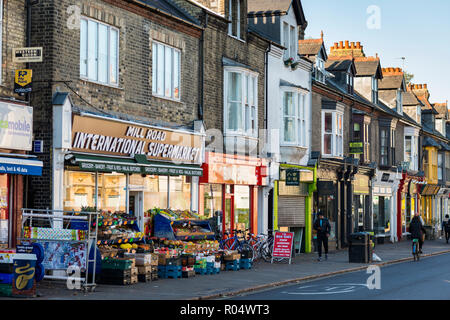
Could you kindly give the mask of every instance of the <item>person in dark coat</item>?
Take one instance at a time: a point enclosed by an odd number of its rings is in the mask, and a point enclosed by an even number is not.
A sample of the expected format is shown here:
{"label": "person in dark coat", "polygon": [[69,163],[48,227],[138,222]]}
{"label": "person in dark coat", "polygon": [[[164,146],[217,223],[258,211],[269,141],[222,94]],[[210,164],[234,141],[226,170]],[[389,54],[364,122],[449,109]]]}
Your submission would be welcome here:
{"label": "person in dark coat", "polygon": [[444,219],[442,224],[444,232],[445,232],[446,243],[448,244],[449,243],[450,233],[450,218],[448,214],[446,216],[445,214],[445,219]]}
{"label": "person in dark coat", "polygon": [[425,230],[423,221],[420,216],[418,212],[416,212],[413,218],[410,223],[410,227],[411,239],[418,239],[419,241],[419,252],[422,253],[423,239],[423,235],[425,234]]}
{"label": "person in dark coat", "polygon": [[321,212],[320,211],[318,217],[315,221],[313,227],[317,232],[317,240],[318,254],[319,256],[318,261],[321,261],[322,251],[322,243],[325,251],[325,260],[327,260],[328,250],[328,238],[330,234],[331,228],[329,221],[325,218]]}

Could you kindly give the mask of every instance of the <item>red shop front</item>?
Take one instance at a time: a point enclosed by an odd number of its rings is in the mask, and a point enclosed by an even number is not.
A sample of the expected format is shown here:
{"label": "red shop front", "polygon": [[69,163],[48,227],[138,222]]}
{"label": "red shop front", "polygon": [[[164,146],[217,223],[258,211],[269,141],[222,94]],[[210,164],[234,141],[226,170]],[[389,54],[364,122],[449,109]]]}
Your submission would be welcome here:
{"label": "red shop front", "polygon": [[203,171],[203,175],[200,179],[199,196],[199,214],[203,216],[210,217],[217,216],[222,218],[219,221],[222,232],[230,232],[235,229],[244,231],[248,229],[253,233],[257,234],[258,208],[258,188],[267,185],[267,167],[265,159],[244,156],[214,153],[206,153],[205,162],[202,167]]}

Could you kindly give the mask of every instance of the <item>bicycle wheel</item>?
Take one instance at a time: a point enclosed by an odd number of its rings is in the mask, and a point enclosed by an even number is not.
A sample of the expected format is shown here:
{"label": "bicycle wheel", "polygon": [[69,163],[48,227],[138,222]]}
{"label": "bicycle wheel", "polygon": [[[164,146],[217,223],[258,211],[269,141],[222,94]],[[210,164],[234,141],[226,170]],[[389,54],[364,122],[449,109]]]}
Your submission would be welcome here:
{"label": "bicycle wheel", "polygon": [[236,250],[237,243],[234,238],[227,238],[223,243],[223,248],[227,250]]}
{"label": "bicycle wheel", "polygon": [[265,242],[261,247],[261,255],[263,259],[267,262],[270,262],[272,258],[272,244],[271,246],[270,242]]}

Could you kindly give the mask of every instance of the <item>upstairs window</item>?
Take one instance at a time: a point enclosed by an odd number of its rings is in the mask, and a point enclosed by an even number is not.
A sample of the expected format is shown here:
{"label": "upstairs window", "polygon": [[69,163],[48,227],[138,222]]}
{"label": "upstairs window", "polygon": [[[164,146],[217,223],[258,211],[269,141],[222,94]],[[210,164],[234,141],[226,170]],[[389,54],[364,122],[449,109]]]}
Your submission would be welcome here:
{"label": "upstairs window", "polygon": [[88,19],[83,17],[80,21],[80,74],[81,78],[104,84],[114,85],[118,85],[119,45],[119,33],[118,29],[94,20]]}
{"label": "upstairs window", "polygon": [[346,81],[348,93],[353,94],[353,75],[350,73],[346,73]]}
{"label": "upstairs window", "polygon": [[359,120],[354,120],[353,127],[353,141],[351,142],[362,142],[363,144],[363,153],[359,155],[355,153],[355,158],[360,158],[360,161],[366,163],[370,162],[370,143],[369,134],[370,124],[366,122],[363,121],[363,119],[357,119]]}
{"label": "upstairs window", "polygon": [[295,62],[297,55],[297,43],[298,38],[296,35],[296,27],[288,24],[289,23],[283,22],[283,27],[282,34],[283,40],[282,44],[286,49],[283,55],[283,59],[286,60],[290,58],[293,58]]}
{"label": "upstairs window", "polygon": [[443,155],[442,153],[438,153],[438,173],[438,180],[443,180],[443,176],[444,164]]}
{"label": "upstairs window", "polygon": [[153,42],[152,47],[152,91],[153,95],[176,100],[180,100],[180,51],[174,48],[157,42]]}
{"label": "upstairs window", "polygon": [[305,147],[307,146],[307,138],[306,115],[305,95],[295,91],[283,91],[283,133],[282,140],[284,144],[290,144]]}
{"label": "upstairs window", "polygon": [[378,81],[376,77],[373,77],[372,80],[372,102],[375,104],[379,103],[378,102]]}
{"label": "upstairs window", "polygon": [[325,83],[325,71],[324,62],[322,59],[318,58],[316,59],[315,74],[315,80],[316,80],[322,83]]}
{"label": "upstairs window", "polygon": [[228,20],[230,21],[228,24],[228,34],[233,37],[240,39],[242,39],[241,34],[241,5],[240,0],[228,0]]}
{"label": "upstairs window", "polygon": [[253,137],[257,137],[257,131],[258,125],[257,121],[258,109],[257,101],[258,97],[257,90],[257,75],[248,71],[236,69],[225,70],[225,86],[224,90],[225,94],[225,126],[227,133],[234,133]]}
{"label": "upstairs window", "polygon": [[394,166],[396,161],[395,154],[395,129],[390,127],[380,127],[380,165],[385,166]]}
{"label": "upstairs window", "polygon": [[418,170],[418,137],[414,136],[405,136],[405,152],[404,161],[408,163],[408,166],[409,170],[416,171]]}
{"label": "upstairs window", "polygon": [[343,113],[336,111],[328,111],[323,110],[322,113],[322,155],[330,157],[332,156],[337,157],[343,157]]}

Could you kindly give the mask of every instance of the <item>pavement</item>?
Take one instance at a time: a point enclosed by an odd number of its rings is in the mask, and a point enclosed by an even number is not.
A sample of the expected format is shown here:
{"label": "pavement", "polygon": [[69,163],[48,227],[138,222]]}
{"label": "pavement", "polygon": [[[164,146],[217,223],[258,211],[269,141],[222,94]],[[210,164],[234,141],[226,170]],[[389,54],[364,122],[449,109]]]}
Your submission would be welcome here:
{"label": "pavement", "polygon": [[[346,273],[366,270],[369,264],[349,263],[348,258],[348,250],[342,250],[329,253],[327,261],[317,262],[317,253],[302,254],[292,260],[292,264],[282,263],[276,263],[272,264],[264,262],[255,263],[253,268],[249,270],[229,271],[223,271],[216,275],[197,275],[193,278],[183,279],[160,279],[156,281],[125,286],[111,285],[97,285],[94,292],[71,291],[66,288],[65,283],[53,281],[43,281],[37,285],[38,300],[135,300],[191,300],[222,299],[257,291]],[[389,243],[377,244],[374,251],[383,261],[370,264],[381,266],[412,260],[410,240],[393,244]],[[446,244],[445,240],[425,241],[422,256],[432,256],[450,253],[450,244]]]}

